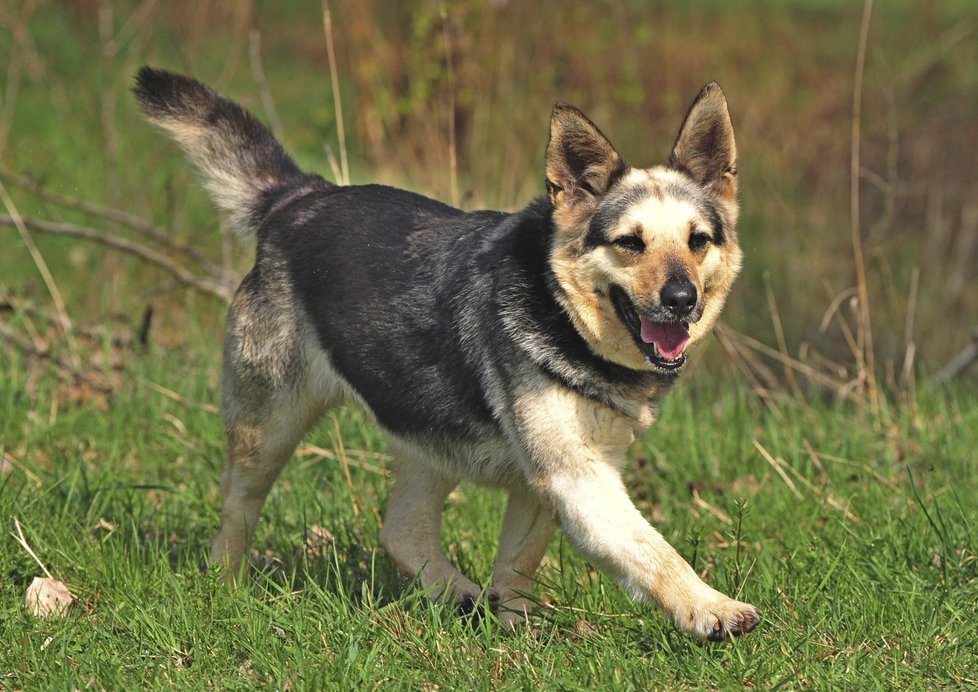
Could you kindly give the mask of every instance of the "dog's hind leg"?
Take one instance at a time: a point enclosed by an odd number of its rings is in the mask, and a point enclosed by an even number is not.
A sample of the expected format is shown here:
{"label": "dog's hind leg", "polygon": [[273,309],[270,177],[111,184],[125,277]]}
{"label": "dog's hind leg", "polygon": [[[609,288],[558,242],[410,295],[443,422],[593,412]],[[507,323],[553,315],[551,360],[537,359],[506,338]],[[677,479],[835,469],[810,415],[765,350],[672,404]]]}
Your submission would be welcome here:
{"label": "dog's hind leg", "polygon": [[498,615],[501,621],[512,627],[526,621],[528,613],[534,608],[533,601],[528,597],[534,586],[534,576],[556,527],[556,523],[551,510],[539,501],[536,495],[526,489],[512,489],[509,494],[498,551],[493,571],[492,598],[498,602]]}
{"label": "dog's hind leg", "polygon": [[273,483],[292,454],[306,429],[288,418],[289,407],[285,406],[278,410],[269,405],[258,416],[226,421],[228,450],[227,465],[222,477],[222,493],[221,530],[212,543],[211,561],[224,567],[232,579],[239,575],[242,559],[253,537],[262,508]]}
{"label": "dog's hind leg", "polygon": [[302,437],[321,415],[335,394],[335,378],[322,360],[306,357],[312,350],[296,326],[294,314],[284,305],[267,304],[254,298],[261,294],[249,284],[250,276],[242,286],[229,315],[222,380],[224,418],[228,448],[227,466],[222,477],[222,496],[221,529],[212,545],[210,560],[225,567],[232,578],[238,576],[243,557],[254,535],[261,511],[272,485]]}
{"label": "dog's hind leg", "polygon": [[474,609],[482,589],[466,577],[447,560],[440,547],[441,517],[445,500],[458,483],[458,479],[446,476],[407,452],[399,450],[395,463],[395,483],[391,491],[380,535],[380,543],[402,573],[410,577],[419,577],[421,584],[434,599],[451,598],[462,613],[467,614]]}

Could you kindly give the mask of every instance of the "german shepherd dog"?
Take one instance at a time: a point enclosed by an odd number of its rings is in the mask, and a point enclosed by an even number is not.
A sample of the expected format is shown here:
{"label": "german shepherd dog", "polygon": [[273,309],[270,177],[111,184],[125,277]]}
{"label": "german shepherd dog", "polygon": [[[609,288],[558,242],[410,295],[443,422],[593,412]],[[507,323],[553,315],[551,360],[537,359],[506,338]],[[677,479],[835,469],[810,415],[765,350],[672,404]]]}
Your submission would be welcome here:
{"label": "german shepherd dog", "polygon": [[547,192],[516,213],[459,210],[408,191],[377,185],[340,186],[301,170],[267,129],[241,107],[190,78],[146,67],[139,70],[134,90],[144,117],[175,139],[196,166],[207,189],[241,237],[257,236],[256,263],[234,295],[227,322],[221,387],[229,457],[222,481],[222,524],[210,558],[237,576],[270,488],[302,437],[329,408],[344,400],[357,403],[387,433],[396,473],[379,541],[401,571],[466,612],[476,606],[484,590],[447,560],[440,547],[441,514],[446,498],[462,479],[505,489],[509,498],[487,601],[510,626],[527,619],[534,575],[556,526],[561,528],[577,550],[638,599],[655,602],[682,629],[698,639],[719,640],[749,632],[759,623],[759,610],[710,588],[633,506],[620,474],[630,445],[655,419],[660,402],[684,369],[689,348],[709,334],[742,263],[736,232],[736,148],[725,96],[714,82],[703,88],[688,111],[666,166],[630,167],[597,127],[578,109],[559,102],[552,112],[545,162]]}

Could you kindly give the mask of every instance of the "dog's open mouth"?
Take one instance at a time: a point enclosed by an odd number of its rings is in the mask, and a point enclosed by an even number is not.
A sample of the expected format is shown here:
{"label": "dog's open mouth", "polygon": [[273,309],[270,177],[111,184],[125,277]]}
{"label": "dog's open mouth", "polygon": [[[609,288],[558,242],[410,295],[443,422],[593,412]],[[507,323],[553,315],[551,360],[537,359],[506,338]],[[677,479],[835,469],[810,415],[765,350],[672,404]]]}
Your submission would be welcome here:
{"label": "dog's open mouth", "polygon": [[613,285],[610,291],[612,302],[619,317],[633,335],[634,340],[649,362],[653,366],[666,370],[675,370],[684,365],[686,360],[684,349],[689,340],[688,324],[680,322],[657,321],[647,316],[640,314],[632,301],[621,287]]}

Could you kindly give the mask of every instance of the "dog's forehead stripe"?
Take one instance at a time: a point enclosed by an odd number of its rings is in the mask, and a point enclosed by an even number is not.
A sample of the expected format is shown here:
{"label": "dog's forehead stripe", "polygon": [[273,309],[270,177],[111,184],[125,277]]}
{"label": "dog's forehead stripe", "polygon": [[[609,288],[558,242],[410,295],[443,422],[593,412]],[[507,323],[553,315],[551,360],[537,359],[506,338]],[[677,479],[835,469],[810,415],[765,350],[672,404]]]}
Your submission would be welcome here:
{"label": "dog's forehead stripe", "polygon": [[699,214],[698,209],[689,199],[668,195],[651,196],[631,208],[627,215],[630,220],[644,229],[650,239],[660,238],[664,240],[673,237],[685,243],[691,223]]}
{"label": "dog's forehead stripe", "polygon": [[658,166],[644,171],[647,175],[648,179],[658,186],[661,194],[664,198],[673,198],[685,200],[692,204],[711,227],[713,234],[713,242],[717,245],[723,245],[726,239],[724,223],[715,201],[708,190],[694,182],[686,172],[662,166]]}
{"label": "dog's forehead stripe", "polygon": [[717,245],[722,245],[725,241],[725,235],[723,223],[716,205],[704,189],[688,180],[679,179],[666,182],[662,187],[663,197],[684,200],[691,204],[710,226],[713,233],[713,242]]}
{"label": "dog's forehead stripe", "polygon": [[626,174],[602,201],[590,223],[583,245],[587,249],[609,242],[613,231],[629,213],[647,204],[652,200],[659,202],[673,201],[689,205],[693,213],[702,217],[711,226],[713,241],[716,245],[722,245],[725,240],[724,226],[716,206],[706,190],[697,185],[684,174],[668,169],[635,169]]}

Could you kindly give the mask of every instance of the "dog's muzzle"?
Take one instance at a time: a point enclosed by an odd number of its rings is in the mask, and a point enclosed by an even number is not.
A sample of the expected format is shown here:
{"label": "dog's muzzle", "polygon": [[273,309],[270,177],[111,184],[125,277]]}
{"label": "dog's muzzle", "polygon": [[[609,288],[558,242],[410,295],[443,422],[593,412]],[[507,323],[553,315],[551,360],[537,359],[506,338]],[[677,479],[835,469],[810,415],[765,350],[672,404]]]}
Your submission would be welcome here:
{"label": "dog's muzzle", "polygon": [[[677,320],[660,320],[651,315],[642,315],[624,289],[614,284],[610,290],[611,300],[618,316],[630,331],[636,344],[651,365],[664,371],[676,371],[686,363],[685,347],[689,340],[688,322]],[[684,316],[692,317],[695,310],[695,287],[693,293],[693,307],[686,306],[682,310]],[[676,312],[670,308],[668,312],[672,317]],[[687,299],[683,297],[679,302]]]}

